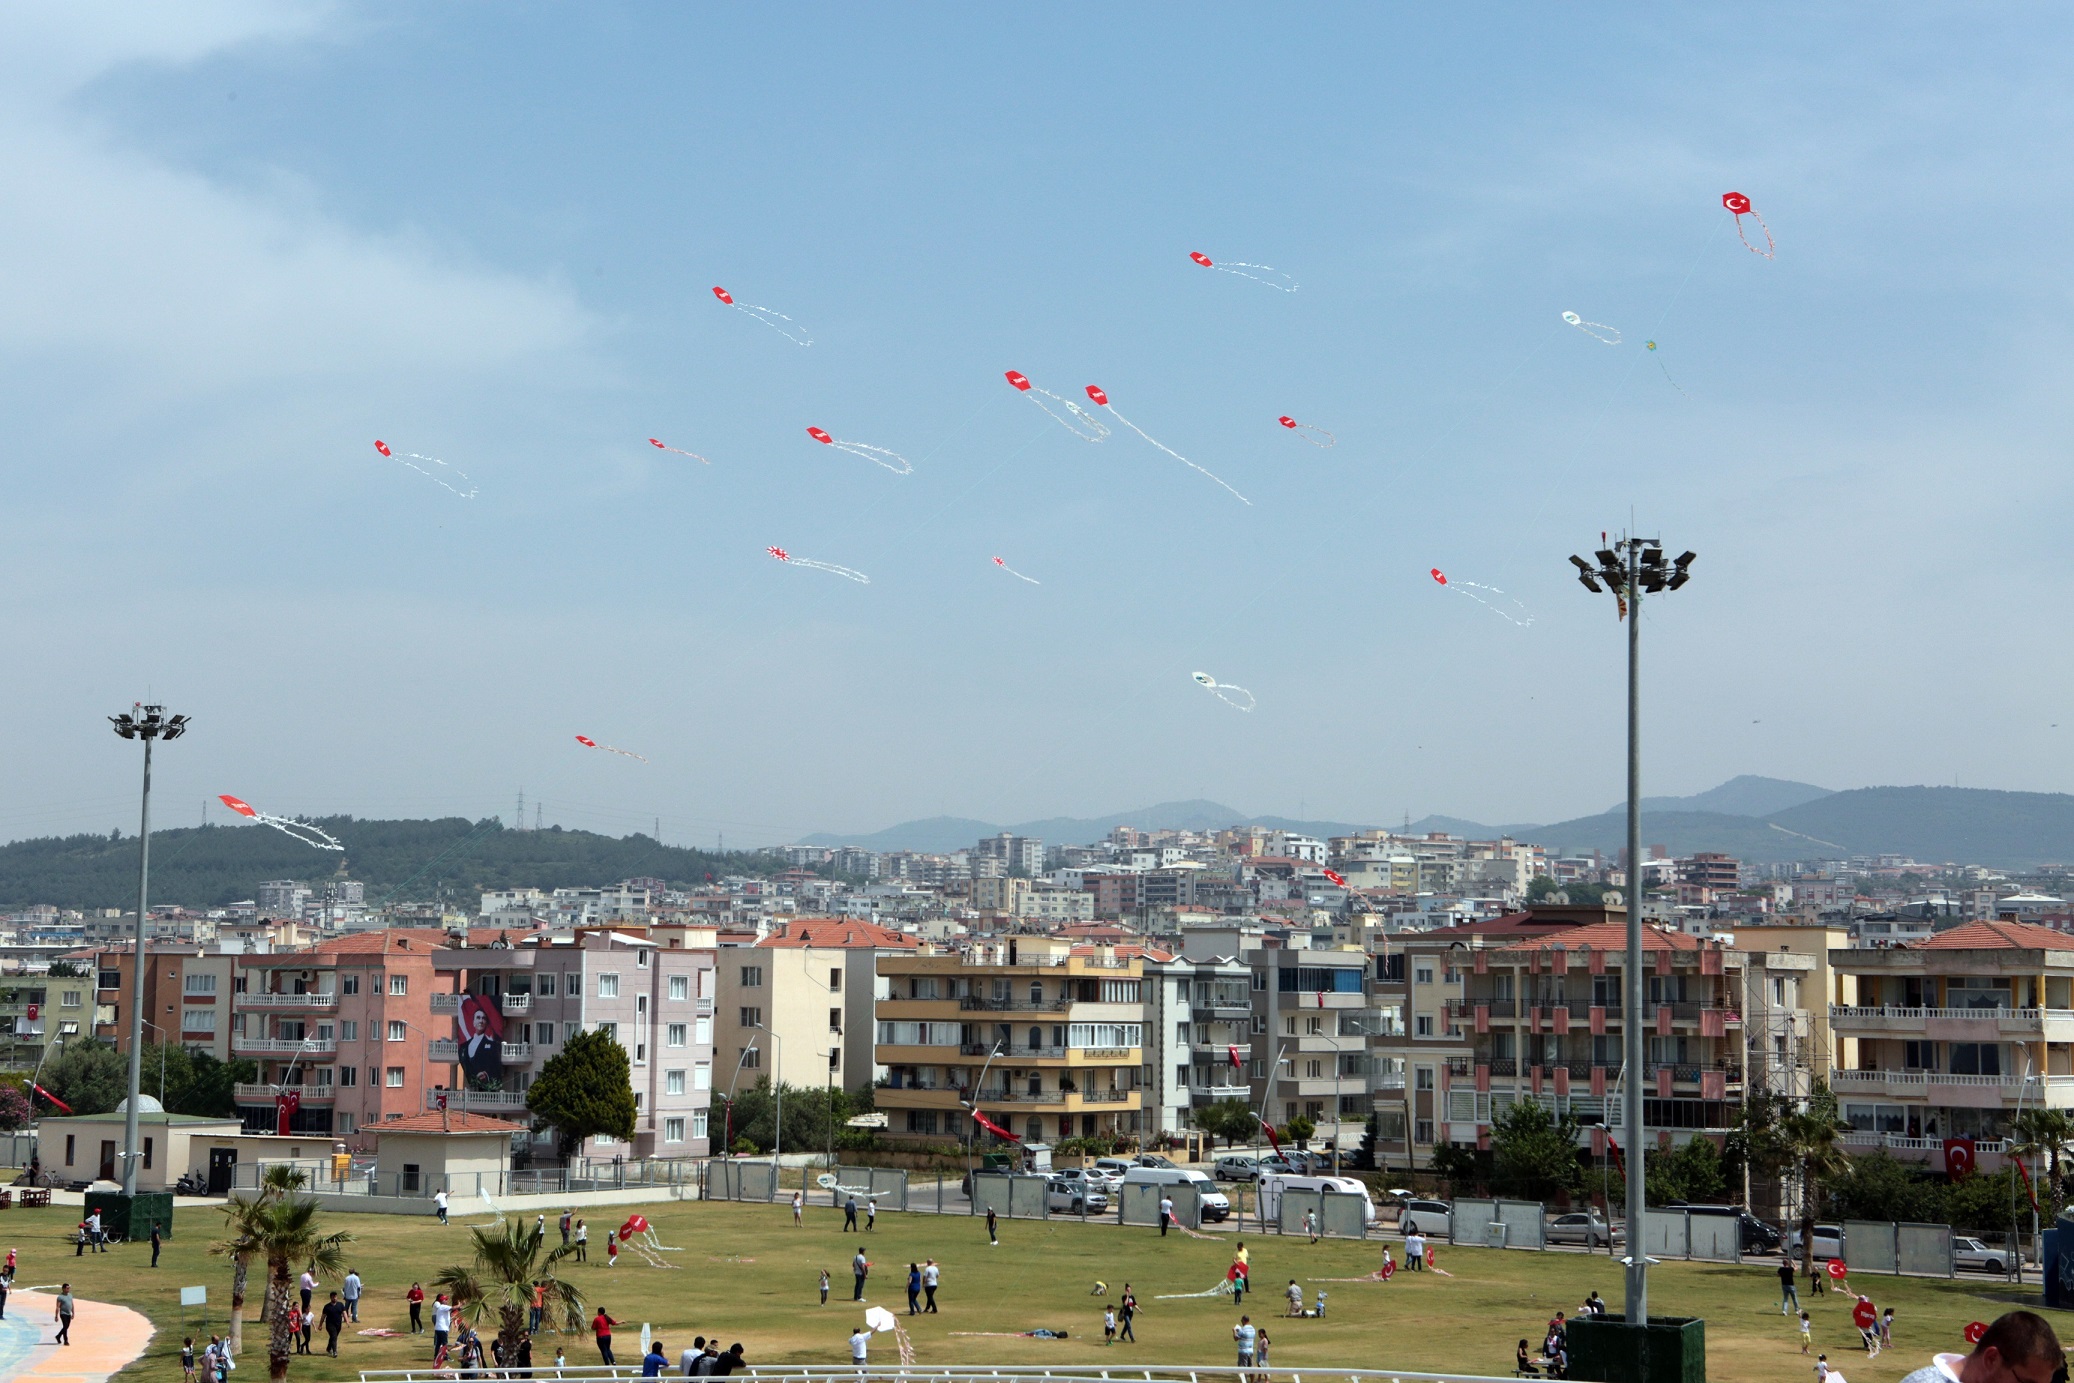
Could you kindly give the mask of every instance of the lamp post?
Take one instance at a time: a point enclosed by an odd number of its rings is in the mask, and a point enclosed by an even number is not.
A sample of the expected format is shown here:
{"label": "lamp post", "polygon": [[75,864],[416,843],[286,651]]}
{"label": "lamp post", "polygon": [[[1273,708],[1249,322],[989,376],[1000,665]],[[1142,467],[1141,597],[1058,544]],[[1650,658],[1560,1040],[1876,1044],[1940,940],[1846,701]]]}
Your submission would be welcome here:
{"label": "lamp post", "polygon": [[990,1050],[972,1089],[972,1097],[969,1103],[961,1101],[968,1110],[966,1134],[967,1152],[967,1167],[966,1180],[968,1204],[968,1214],[976,1213],[976,1187],[973,1181],[973,1153],[977,1130],[977,1121],[975,1117],[984,1088],[984,1080],[994,1058],[1002,1054],[1002,1042],[996,1041]]}
{"label": "lamp post", "polygon": [[782,1079],[783,1067],[781,1035],[766,1026],[758,1025],[773,1038],[776,1064],[773,1081],[775,1105],[774,1114],[774,1138],[773,1159],[774,1177],[776,1177],[782,1154]]}
{"label": "lamp post", "polygon": [[136,704],[129,713],[108,717],[116,733],[124,739],[143,739],[144,753],[140,823],[140,867],[138,909],[134,941],[131,1042],[126,1111],[123,1186],[125,1196],[135,1196],[138,1158],[138,1110],[142,1056],[146,934],[148,912],[149,800],[153,740],[178,738],[187,729],[187,715],[165,716],[163,706]]}
{"label": "lamp post", "polygon": [[166,1078],[167,1039],[168,1035],[165,1029],[145,1019],[144,1025],[160,1035],[161,1041],[161,1089],[159,1100],[162,1110],[164,1109]]}
{"label": "lamp post", "polygon": [[1630,1140],[1626,1204],[1629,1229],[1624,1319],[1634,1327],[1647,1323],[1646,1254],[1641,1250],[1639,1231],[1645,1206],[1645,1182],[1642,1150],[1644,1041],[1642,1027],[1644,1000],[1642,929],[1643,874],[1640,845],[1639,626],[1643,597],[1681,588],[1689,578],[1689,567],[1697,554],[1686,550],[1666,569],[1661,541],[1629,536],[1596,551],[1597,567],[1575,555],[1568,559],[1578,570],[1580,583],[1596,595],[1610,590],[1615,596],[1620,616],[1628,622],[1627,844],[1627,940],[1624,981],[1623,1056],[1627,1071],[1637,1077],[1627,1085],[1624,1124]]}
{"label": "lamp post", "polygon": [[724,1129],[724,1145],[722,1153],[723,1161],[731,1156],[732,1138],[732,1120],[735,1088],[748,1055],[758,1050],[753,1037],[748,1044],[742,1049],[735,1072],[731,1078],[726,1098],[727,1102],[727,1112]]}
{"label": "lamp post", "polygon": [[[1341,1169],[1341,1145],[1344,1140],[1344,1120],[1336,1111],[1334,1124],[1335,1134],[1333,1142],[1332,1175],[1337,1176]],[[1346,1020],[1345,1026],[1351,1027],[1353,1033],[1364,1038],[1363,1048],[1365,1055],[1367,1048],[1366,1039],[1369,1035],[1364,1023],[1359,1020]],[[1336,1067],[1343,1054],[1338,1040],[1345,1033],[1335,1033],[1329,1036],[1335,1049]],[[1336,1068],[1334,1098],[1339,1099],[1338,1085],[1342,1075]]]}

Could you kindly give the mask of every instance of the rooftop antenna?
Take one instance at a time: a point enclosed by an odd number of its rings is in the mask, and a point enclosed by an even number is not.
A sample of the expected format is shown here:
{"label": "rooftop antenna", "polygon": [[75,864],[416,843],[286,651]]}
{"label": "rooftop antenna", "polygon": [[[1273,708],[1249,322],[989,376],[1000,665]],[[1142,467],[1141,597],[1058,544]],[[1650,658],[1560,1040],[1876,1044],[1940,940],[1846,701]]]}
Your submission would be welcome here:
{"label": "rooftop antenna", "polygon": [[522,831],[525,829],[524,822],[524,795],[522,786],[518,789],[516,814],[514,820],[514,829]]}

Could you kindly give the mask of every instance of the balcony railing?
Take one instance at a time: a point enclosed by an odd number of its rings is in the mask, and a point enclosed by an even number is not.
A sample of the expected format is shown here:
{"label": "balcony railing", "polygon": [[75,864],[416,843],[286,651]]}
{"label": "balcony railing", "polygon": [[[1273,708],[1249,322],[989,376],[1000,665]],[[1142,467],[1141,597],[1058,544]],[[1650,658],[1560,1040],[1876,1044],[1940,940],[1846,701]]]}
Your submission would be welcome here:
{"label": "balcony railing", "polygon": [[2042,1082],[2047,1089],[2059,1091],[2074,1089],[2074,1076],[2038,1076],[1961,1074],[1916,1070],[1837,1069],[1831,1073],[1831,1086],[1843,1087],[1883,1085],[1888,1087],[1934,1085],[1997,1088],[2014,1091],[2028,1083]]}
{"label": "balcony railing", "polygon": [[981,1096],[978,1104],[983,1105],[994,1103],[1041,1104],[1063,1104],[1067,1093],[1056,1089],[1035,1092],[1023,1091],[1005,1091]]}
{"label": "balcony railing", "polygon": [[1089,1105],[1098,1104],[1126,1104],[1140,1092],[1135,1091],[1119,1090],[1078,1092],[1081,1103]]}
{"label": "balcony railing", "polygon": [[1977,1007],[1972,1008],[1832,1005],[1829,1010],[1831,1022],[1872,1021],[1892,1021],[1916,1023],[1932,1020],[1990,1020],[2035,1025],[2043,1021],[2048,1012],[2074,1020],[2074,1010],[2029,1008]]}
{"label": "balcony railing", "polygon": [[297,1091],[303,1104],[335,1102],[337,1088],[331,1084],[277,1087],[263,1082],[236,1082],[234,1086],[234,1099],[241,1104],[272,1104],[278,1094],[288,1090]]}
{"label": "balcony railing", "polygon": [[[1939,1138],[1910,1137],[1898,1134],[1856,1130],[1840,1135],[1838,1141],[1844,1146],[1854,1148],[1885,1148],[1890,1150],[1938,1153],[1944,1149],[1944,1141]],[[1976,1154],[2005,1154],[2010,1146],[2006,1140],[1975,1140],[1974,1150]]]}
{"label": "balcony railing", "polygon": [[522,1014],[530,1011],[532,1000],[531,993],[504,993],[500,999],[500,1007],[503,1014]]}
{"label": "balcony railing", "polygon": [[519,1091],[503,1091],[487,1092],[462,1089],[428,1090],[424,1095],[424,1109],[437,1110],[439,1095],[447,1096],[449,1110],[489,1110],[504,1111],[525,1110],[527,1094]]}
{"label": "balcony railing", "polygon": [[[998,999],[988,996],[967,995],[957,1001],[962,1011],[1036,1011],[1057,1012],[1070,1008],[1074,1001],[1065,997],[1048,997],[1036,1000],[1022,999]],[[907,1000],[911,1002],[930,1002],[926,1000]],[[898,1002],[895,998],[884,1002]]]}
{"label": "balcony railing", "polygon": [[529,1042],[507,1042],[501,1043],[501,1059],[506,1064],[522,1064],[532,1061],[533,1045]]}
{"label": "balcony railing", "polygon": [[300,993],[246,992],[233,994],[233,1008],[240,1010],[272,1009],[277,1010],[335,1010],[340,997],[335,993]]}
{"label": "balcony railing", "polygon": [[435,1014],[458,1014],[462,999],[467,996],[458,993],[447,992],[431,994],[428,999],[430,1011]]}
{"label": "balcony railing", "polygon": [[234,1053],[248,1055],[327,1055],[336,1052],[335,1040],[314,1038],[304,1039],[252,1037],[233,1034],[230,1042]]}
{"label": "balcony railing", "polygon": [[[1038,1046],[1001,1044],[997,1060],[1026,1059],[1064,1059],[1068,1054],[1068,1048],[1061,1046]],[[960,1054],[969,1057],[985,1057],[997,1050],[993,1044],[967,1043],[960,1047]]]}

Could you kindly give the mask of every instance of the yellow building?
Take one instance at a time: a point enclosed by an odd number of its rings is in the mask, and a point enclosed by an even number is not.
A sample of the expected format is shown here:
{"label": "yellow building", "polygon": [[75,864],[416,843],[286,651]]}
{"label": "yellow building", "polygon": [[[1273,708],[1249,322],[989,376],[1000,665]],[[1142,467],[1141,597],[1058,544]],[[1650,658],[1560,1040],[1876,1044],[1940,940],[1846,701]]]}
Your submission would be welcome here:
{"label": "yellow building", "polygon": [[1144,1017],[1141,960],[1105,947],[1074,947],[1063,941],[1017,939],[984,943],[965,953],[878,957],[878,971],[885,988],[876,1008],[876,1060],[889,1074],[876,1099],[891,1138],[964,1138],[970,1118],[968,1102],[977,1091],[977,1107],[990,1121],[1032,1142],[1069,1137],[1136,1133],[1140,1125]]}

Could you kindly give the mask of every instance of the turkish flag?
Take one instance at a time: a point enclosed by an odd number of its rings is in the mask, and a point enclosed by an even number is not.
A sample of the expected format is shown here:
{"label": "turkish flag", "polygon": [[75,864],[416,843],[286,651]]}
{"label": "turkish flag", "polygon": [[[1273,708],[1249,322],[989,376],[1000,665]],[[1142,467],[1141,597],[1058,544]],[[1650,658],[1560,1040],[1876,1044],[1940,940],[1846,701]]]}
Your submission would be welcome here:
{"label": "turkish flag", "polygon": [[1943,1141],[1943,1152],[1946,1171],[1949,1179],[1954,1182],[1963,1179],[1975,1170],[1976,1161],[1974,1140],[1970,1138],[1948,1138]]}
{"label": "turkish flag", "polygon": [[1323,871],[1325,877],[1335,885],[1343,889],[1347,887],[1347,880],[1341,875],[1329,869]]}
{"label": "turkish flag", "polygon": [[39,1094],[69,1115],[74,1112],[71,1107],[60,1100],[46,1089],[32,1081],[28,1086],[34,1093]]}
{"label": "turkish flag", "polygon": [[2040,1213],[2038,1203],[2029,1173],[2023,1159],[2019,1157],[2014,1160],[2014,1164],[2023,1182],[2027,1196],[2035,1213]]}
{"label": "turkish flag", "polygon": [[1256,1118],[1271,1144],[1277,1156],[1281,1156],[1281,1151],[1274,1126],[1256,1113]]}
{"label": "turkish flag", "polygon": [[1606,1136],[1615,1169],[1624,1173],[1624,1161],[1618,1144],[1609,1131]]}
{"label": "turkish flag", "polygon": [[290,1119],[299,1108],[300,1100],[300,1092],[289,1088],[277,1096],[277,1136],[287,1136],[290,1132]]}
{"label": "turkish flag", "polygon": [[981,1111],[975,1108],[972,1112],[973,1119],[981,1126],[997,1136],[1012,1142],[1018,1142],[1022,1140],[1005,1128],[988,1119]]}
{"label": "turkish flag", "polygon": [[1872,1328],[1877,1320],[1877,1312],[1872,1302],[1862,1296],[1853,1308],[1852,1316],[1854,1323],[1862,1330]]}
{"label": "turkish flag", "polygon": [[1236,1044],[1227,1046],[1233,1068],[1235,1069],[1242,1069],[1242,1061]]}

